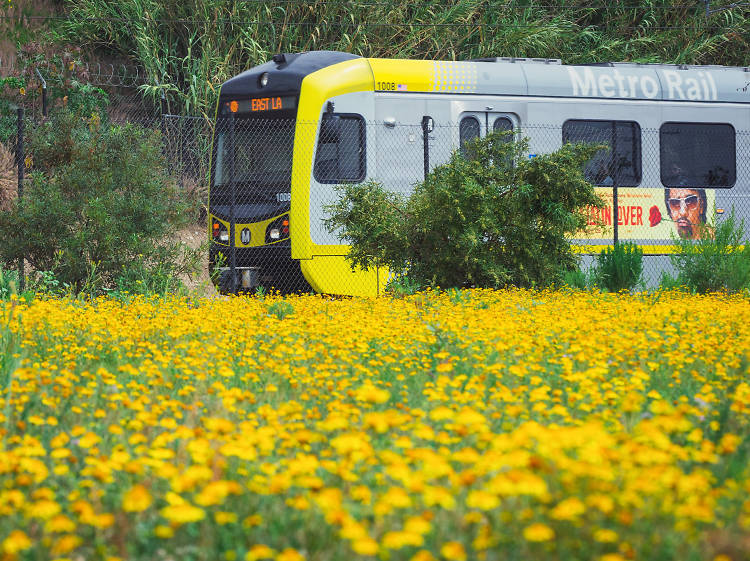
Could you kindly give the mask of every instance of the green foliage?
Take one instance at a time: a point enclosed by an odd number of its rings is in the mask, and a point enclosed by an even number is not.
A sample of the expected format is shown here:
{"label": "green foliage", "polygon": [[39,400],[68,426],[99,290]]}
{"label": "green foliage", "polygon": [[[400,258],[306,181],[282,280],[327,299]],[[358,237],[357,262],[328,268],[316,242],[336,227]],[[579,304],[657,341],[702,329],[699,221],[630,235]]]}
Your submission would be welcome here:
{"label": "green foliage", "polygon": [[293,305],[289,302],[285,300],[279,300],[272,303],[268,308],[268,314],[274,316],[280,320],[284,319],[285,317],[294,313],[294,309]]}
{"label": "green foliage", "polygon": [[71,112],[82,115],[92,117],[96,115],[102,122],[106,124],[108,120],[108,116],[107,109],[109,105],[109,97],[107,93],[100,88],[87,84],[82,84],[75,82],[67,92],[67,107]]}
{"label": "green foliage", "polygon": [[420,291],[423,287],[418,281],[405,274],[403,275],[398,275],[389,281],[385,288],[385,292],[395,298],[402,298],[413,295]]}
{"label": "green foliage", "polygon": [[0,78],[0,143],[7,143],[11,138],[15,138],[17,131],[17,120],[16,106],[9,100],[16,99],[23,94],[20,93],[25,92],[26,84],[24,79],[18,77],[8,76],[10,77]]}
{"label": "green foliage", "polygon": [[747,30],[750,23],[750,8],[741,5],[706,18],[704,2],[682,2],[677,5],[649,0],[592,3],[579,0],[551,0],[535,4],[524,0],[457,0],[447,3],[402,3],[390,1],[291,3],[249,2],[241,0],[125,0],[114,2],[99,0],[79,0],[66,2],[70,19],[63,21],[59,39],[102,50],[103,46],[140,64],[159,83],[144,89],[155,101],[165,91],[173,113],[180,110],[213,114],[217,85],[233,75],[270,59],[274,53],[322,49],[347,51],[361,56],[453,60],[500,56],[561,58],[567,63],[618,61],[747,65]]}
{"label": "green foliage", "polygon": [[10,299],[11,295],[16,294],[19,284],[19,276],[17,270],[5,269],[0,265],[0,300],[6,300]]}
{"label": "green foliage", "polygon": [[615,244],[613,248],[606,247],[598,256],[593,274],[594,283],[610,292],[616,292],[633,289],[642,282],[643,262],[643,251],[635,244],[631,242]]}
{"label": "green foliage", "polygon": [[[731,214],[719,222],[715,216],[711,223],[702,227],[699,240],[675,238],[675,242],[678,246],[678,252],[670,258],[679,273],[672,283],[698,293],[705,293],[719,291],[738,292],[750,288],[750,246],[746,237],[744,220],[738,220],[733,208]],[[668,283],[670,279],[663,279]]]}
{"label": "green foliage", "polygon": [[577,267],[573,269],[563,272],[561,279],[562,284],[571,288],[582,290],[587,289],[592,283],[592,281],[586,273],[586,272]]}
{"label": "green foliage", "polygon": [[36,271],[50,271],[60,285],[75,293],[98,293],[104,290],[135,289],[141,284],[159,292],[165,291],[175,277],[195,263],[186,250],[172,239],[177,228],[184,223],[187,210],[173,182],[166,177],[158,134],[135,126],[103,126],[96,116],[86,120],[72,111],[60,110],[48,121],[30,131],[29,151],[33,160],[33,169],[22,201],[16,201],[9,210],[0,212],[0,237],[5,241],[0,248],[0,255],[5,262],[16,262],[23,255]]}
{"label": "green foliage", "polygon": [[340,201],[327,207],[326,227],[351,245],[349,256],[352,265],[368,269],[377,265],[401,272],[421,286],[451,287],[544,286],[558,282],[562,273],[577,266],[567,238],[586,226],[581,208],[603,204],[582,174],[583,165],[601,147],[586,145],[566,145],[554,153],[526,159],[527,143],[510,141],[506,132],[497,132],[466,144],[463,151],[456,151],[445,165],[436,167],[408,198],[389,192],[375,182],[337,186]]}

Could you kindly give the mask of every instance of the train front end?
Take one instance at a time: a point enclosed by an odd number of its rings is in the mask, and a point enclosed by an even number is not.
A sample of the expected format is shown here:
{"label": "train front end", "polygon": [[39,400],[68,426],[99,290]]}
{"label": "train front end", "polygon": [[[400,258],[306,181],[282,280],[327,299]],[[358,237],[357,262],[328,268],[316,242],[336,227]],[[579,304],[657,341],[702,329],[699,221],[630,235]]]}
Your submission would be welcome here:
{"label": "train front end", "polygon": [[209,253],[209,272],[220,292],[254,291],[261,287],[286,293],[311,291],[311,287],[301,271],[299,261],[292,259],[291,247],[294,225],[290,216],[292,172],[295,150],[295,136],[302,81],[308,75],[320,69],[355,57],[344,53],[317,53],[276,55],[272,61],[249,70],[229,80],[222,85],[219,98],[213,143],[208,215],[208,226],[211,243]]}

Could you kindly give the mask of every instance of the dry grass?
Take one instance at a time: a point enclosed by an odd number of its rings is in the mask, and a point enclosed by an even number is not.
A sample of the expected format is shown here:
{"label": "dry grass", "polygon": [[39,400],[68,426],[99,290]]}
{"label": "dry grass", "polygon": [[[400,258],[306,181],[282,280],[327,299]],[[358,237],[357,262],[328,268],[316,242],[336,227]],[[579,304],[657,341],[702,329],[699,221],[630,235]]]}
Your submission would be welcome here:
{"label": "dry grass", "polygon": [[11,201],[16,197],[17,189],[17,173],[15,167],[15,158],[13,153],[4,145],[0,142],[0,209],[4,210],[7,209]]}

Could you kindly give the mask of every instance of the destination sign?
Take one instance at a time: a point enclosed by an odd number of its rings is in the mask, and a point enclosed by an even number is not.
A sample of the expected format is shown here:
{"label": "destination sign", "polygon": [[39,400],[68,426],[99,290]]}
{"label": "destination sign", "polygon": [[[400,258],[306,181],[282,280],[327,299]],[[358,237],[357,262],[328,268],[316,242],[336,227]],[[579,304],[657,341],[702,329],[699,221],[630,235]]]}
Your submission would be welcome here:
{"label": "destination sign", "polygon": [[222,107],[222,114],[235,113],[262,113],[295,109],[296,107],[296,98],[293,96],[271,96],[261,98],[241,99],[225,101]]}

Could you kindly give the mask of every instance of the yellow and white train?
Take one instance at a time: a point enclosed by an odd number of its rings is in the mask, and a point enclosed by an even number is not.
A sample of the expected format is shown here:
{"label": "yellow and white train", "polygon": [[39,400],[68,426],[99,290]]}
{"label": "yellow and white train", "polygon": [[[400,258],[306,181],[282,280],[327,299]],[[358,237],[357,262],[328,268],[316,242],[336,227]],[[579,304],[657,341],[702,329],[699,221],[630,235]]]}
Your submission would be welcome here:
{"label": "yellow and white train", "polygon": [[[390,189],[407,194],[427,169],[444,162],[461,143],[499,128],[518,132],[529,139],[529,156],[555,150],[567,141],[609,142],[619,190],[618,211],[619,237],[640,243],[647,255],[663,255],[672,251],[674,235],[692,237],[697,222],[706,221],[713,209],[739,207],[750,195],[750,161],[738,166],[738,154],[750,155],[750,68],[619,63],[570,66],[551,59],[486,59],[464,62],[372,59],[339,52],[319,51],[280,55],[225,82],[220,89],[213,149],[209,203],[210,266],[222,290],[230,289],[230,259],[234,252],[237,282],[246,289],[262,286],[337,294],[376,295],[385,289],[387,270],[353,271],[345,258],[349,248],[323,226],[325,204],[335,201],[337,184],[375,179]],[[589,252],[611,243],[611,229],[576,239],[580,252]],[[594,181],[611,204],[591,220],[613,223],[611,178],[606,173]]]}

